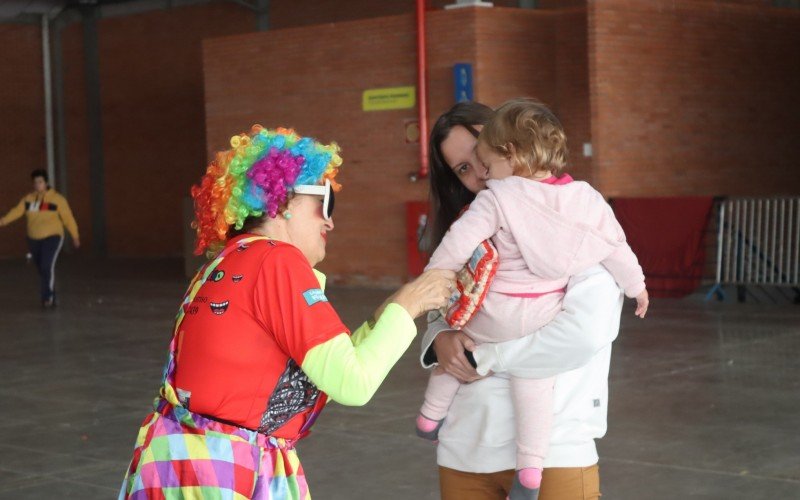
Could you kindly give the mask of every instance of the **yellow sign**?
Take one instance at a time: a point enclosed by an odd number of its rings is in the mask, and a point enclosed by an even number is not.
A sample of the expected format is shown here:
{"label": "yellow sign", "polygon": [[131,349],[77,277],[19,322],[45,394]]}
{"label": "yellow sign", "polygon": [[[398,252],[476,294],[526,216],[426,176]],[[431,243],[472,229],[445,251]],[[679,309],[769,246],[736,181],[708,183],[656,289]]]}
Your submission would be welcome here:
{"label": "yellow sign", "polygon": [[362,97],[362,111],[376,111],[413,108],[416,104],[416,88],[413,86],[397,87],[364,90]]}

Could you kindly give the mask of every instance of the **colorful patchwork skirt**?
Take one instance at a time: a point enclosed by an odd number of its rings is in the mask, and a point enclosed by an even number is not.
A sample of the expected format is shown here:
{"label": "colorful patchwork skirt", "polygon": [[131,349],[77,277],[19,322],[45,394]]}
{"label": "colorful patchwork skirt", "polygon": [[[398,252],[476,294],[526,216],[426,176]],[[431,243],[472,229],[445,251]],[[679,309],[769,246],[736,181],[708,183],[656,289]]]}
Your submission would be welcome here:
{"label": "colorful patchwork skirt", "polygon": [[307,483],[293,443],[286,440],[272,437],[253,431],[211,420],[160,399],[156,405],[156,410],[146,418],[138,434],[133,457],[118,499],[178,499],[231,500],[248,499],[271,500],[310,500]]}

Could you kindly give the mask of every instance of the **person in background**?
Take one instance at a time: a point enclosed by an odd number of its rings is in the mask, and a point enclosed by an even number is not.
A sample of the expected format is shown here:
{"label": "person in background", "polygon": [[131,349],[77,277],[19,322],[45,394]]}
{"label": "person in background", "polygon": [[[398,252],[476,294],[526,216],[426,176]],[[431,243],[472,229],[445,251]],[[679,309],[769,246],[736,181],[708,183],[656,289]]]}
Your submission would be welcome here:
{"label": "person in background", "polygon": [[63,244],[65,227],[71,236],[75,247],[80,248],[78,227],[66,198],[48,185],[48,175],[45,170],[37,169],[32,172],[33,191],[22,198],[19,203],[0,219],[0,227],[8,225],[25,215],[27,220],[27,239],[30,257],[36,266],[40,278],[41,302],[44,307],[49,308],[56,305],[55,279],[55,264]]}

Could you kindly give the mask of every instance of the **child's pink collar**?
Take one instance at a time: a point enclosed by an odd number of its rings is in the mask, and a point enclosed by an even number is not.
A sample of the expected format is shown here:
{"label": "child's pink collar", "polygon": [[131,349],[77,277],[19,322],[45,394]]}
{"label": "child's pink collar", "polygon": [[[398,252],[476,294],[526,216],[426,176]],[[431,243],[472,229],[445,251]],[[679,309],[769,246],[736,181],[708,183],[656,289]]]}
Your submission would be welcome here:
{"label": "child's pink collar", "polygon": [[567,184],[575,180],[568,174],[564,174],[559,177],[554,176],[538,181],[546,184],[559,185]]}

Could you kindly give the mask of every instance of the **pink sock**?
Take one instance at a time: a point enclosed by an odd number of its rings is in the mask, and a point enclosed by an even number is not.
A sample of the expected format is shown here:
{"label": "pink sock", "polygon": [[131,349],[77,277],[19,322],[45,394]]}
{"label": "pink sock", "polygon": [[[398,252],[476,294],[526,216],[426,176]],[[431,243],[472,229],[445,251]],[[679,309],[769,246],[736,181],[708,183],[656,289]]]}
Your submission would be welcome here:
{"label": "pink sock", "polygon": [[439,421],[431,420],[421,414],[417,416],[416,422],[417,428],[424,432],[431,432],[435,430],[439,423]]}
{"label": "pink sock", "polygon": [[519,482],[525,487],[531,489],[535,489],[540,487],[542,480],[542,469],[534,468],[526,468],[518,470],[518,474]]}

